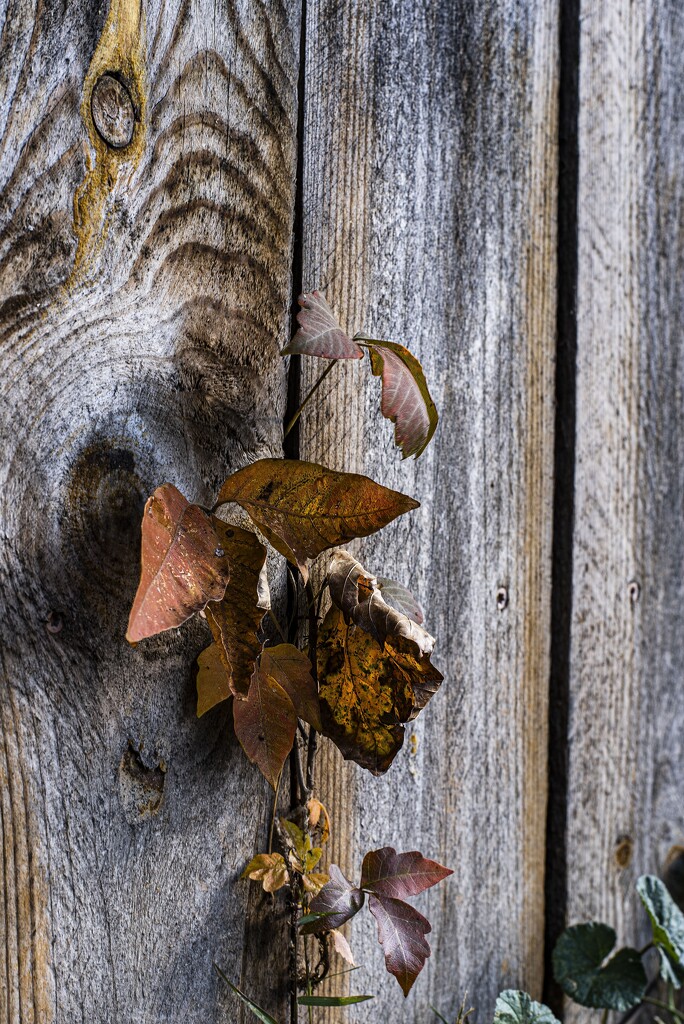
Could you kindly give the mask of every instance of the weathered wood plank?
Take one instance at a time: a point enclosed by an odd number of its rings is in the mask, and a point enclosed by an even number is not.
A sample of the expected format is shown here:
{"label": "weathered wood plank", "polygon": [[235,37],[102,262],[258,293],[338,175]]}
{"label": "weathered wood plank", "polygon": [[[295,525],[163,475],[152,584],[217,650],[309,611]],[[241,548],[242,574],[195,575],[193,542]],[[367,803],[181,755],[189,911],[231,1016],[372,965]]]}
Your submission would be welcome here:
{"label": "weathered wood plank", "polygon": [[684,506],[684,175],[681,158],[684,145],[684,11],[675,1],[653,0],[643,3],[581,4],[578,332],[577,385],[577,435],[567,848],[568,852],[568,918],[573,921],[596,916],[616,925],[620,939],[635,941],[646,925],[634,896],[634,881],[642,871],[662,873],[671,848],[684,840],[684,707],[680,698],[684,661],[684,538],[681,525]]}
{"label": "weathered wood plank", "polygon": [[[15,1024],[76,1021],[189,1022],[244,1018],[211,970],[214,958],[236,979],[244,966],[251,988],[279,980],[253,966],[255,924],[274,929],[264,900],[245,923],[248,887],[235,883],[245,861],[263,841],[270,801],[265,785],[245,762],[221,713],[195,721],[192,661],[208,637],[201,623],[132,650],[124,641],[125,622],[136,583],[141,505],[154,486],[170,478],[187,494],[206,503],[224,474],[247,459],[279,452],[285,385],[279,350],[287,332],[296,147],[299,4],[163,0],[51,3],[0,2],[0,388],[1,485],[0,624],[3,684],[0,699],[0,808],[2,835],[0,925],[0,1019]],[[130,146],[113,149],[97,134],[90,112],[91,90],[105,71],[125,83],[136,122]],[[99,106],[98,120],[106,135],[112,126]]]}
{"label": "weathered wood plank", "polygon": [[[334,853],[344,868],[357,874],[363,850],[386,844],[424,851],[456,869],[455,877],[417,902],[433,921],[433,957],[406,1004],[384,969],[372,921],[353,924],[353,947],[367,970],[354,976],[355,991],[377,991],[379,1000],[349,1012],[350,1021],[427,1021],[430,1002],[453,1016],[466,989],[481,1021],[488,1020],[500,987],[521,984],[539,996],[542,970],[553,423],[557,73],[557,4],[543,1],[520,5],[497,2],[418,5],[407,2],[337,0],[307,4],[303,218],[303,284],[322,287],[346,326],[406,343],[422,360],[442,418],[434,443],[417,463],[400,463],[391,441],[392,428],[378,413],[378,385],[364,365],[336,368],[302,426],[302,455],[341,468],[359,470],[420,498],[423,508],[359,548],[369,569],[412,585],[424,604],[447,681],[416,725],[389,775],[378,781],[330,757],[319,771],[323,795],[335,814]],[[304,388],[322,368],[304,364]]]}

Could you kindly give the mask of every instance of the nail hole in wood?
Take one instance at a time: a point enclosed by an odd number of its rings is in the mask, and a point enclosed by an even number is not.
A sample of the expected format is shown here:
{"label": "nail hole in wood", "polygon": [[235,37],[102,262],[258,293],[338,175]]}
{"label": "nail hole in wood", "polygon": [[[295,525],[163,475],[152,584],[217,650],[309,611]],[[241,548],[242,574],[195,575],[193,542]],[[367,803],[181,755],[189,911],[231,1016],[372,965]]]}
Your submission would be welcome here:
{"label": "nail hole in wood", "polygon": [[502,611],[507,608],[509,601],[508,589],[505,587],[501,587],[497,590],[496,597],[496,603],[498,611]]}
{"label": "nail hole in wood", "polygon": [[635,580],[631,580],[628,585],[628,593],[631,604],[635,604],[639,601],[640,595],[640,584]]}
{"label": "nail hole in wood", "polygon": [[618,837],[615,849],[615,860],[619,869],[626,869],[629,865],[631,861],[633,852],[633,840],[631,836],[627,835],[620,835]]}
{"label": "nail hole in wood", "polygon": [[63,621],[61,615],[52,609],[47,616],[46,624],[46,628],[49,633],[55,635],[60,633],[63,627]]}
{"label": "nail hole in wood", "polygon": [[122,149],[129,145],[132,140],[135,126],[135,108],[130,94],[124,84],[110,73],[106,73],[98,79],[93,88],[91,99],[91,113],[96,130],[101,137],[111,148]]}

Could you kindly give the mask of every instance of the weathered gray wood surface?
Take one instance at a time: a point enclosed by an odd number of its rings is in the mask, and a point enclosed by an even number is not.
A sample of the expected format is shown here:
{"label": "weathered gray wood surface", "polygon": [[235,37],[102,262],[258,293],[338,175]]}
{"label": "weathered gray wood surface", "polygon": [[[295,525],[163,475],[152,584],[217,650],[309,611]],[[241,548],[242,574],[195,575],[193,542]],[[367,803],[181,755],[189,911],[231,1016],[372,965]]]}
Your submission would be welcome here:
{"label": "weathered gray wood surface", "polygon": [[[303,282],[306,289],[320,285],[348,328],[404,342],[421,358],[443,421],[433,443],[418,462],[401,462],[391,441],[392,426],[379,415],[379,385],[365,364],[337,368],[325,384],[325,398],[303,417],[302,454],[338,467],[360,471],[420,498],[423,508],[359,547],[369,570],[394,576],[415,589],[427,611],[427,625],[438,639],[435,659],[447,676],[441,690],[418,721],[389,774],[378,781],[332,757],[318,774],[338,825],[332,848],[342,867],[357,875],[363,851],[383,845],[422,850],[455,869],[455,876],[416,902],[433,922],[433,955],[407,1002],[384,969],[373,920],[352,924],[352,947],[366,970],[353,976],[354,991],[376,991],[378,1000],[348,1012],[350,1021],[427,1022],[431,1003],[453,1017],[466,990],[480,1021],[488,1021],[500,987],[522,985],[540,994],[543,952],[543,879],[545,836],[555,320],[555,226],[557,70],[557,4],[551,3],[418,4],[385,0],[369,5],[346,1],[308,4],[305,75]],[[322,367],[309,364],[303,371],[309,383]]]}
{"label": "weathered gray wood surface", "polygon": [[[215,959],[235,978],[274,926],[260,900],[245,925],[248,886],[235,884],[246,859],[262,846],[270,799],[256,772],[248,769],[222,714],[196,722],[192,662],[206,636],[201,623],[133,650],[124,641],[126,617],[136,585],[140,514],[145,496],[166,478],[196,499],[207,502],[227,470],[249,458],[280,451],[285,382],[278,350],[289,332],[290,260],[295,175],[299,4],[161,0],[52,3],[0,2],[0,354],[2,685],[0,700],[0,804],[2,835],[0,922],[0,1020],[9,1024],[191,1022],[244,1019],[211,969]],[[97,137],[90,116],[90,90],[105,70],[125,80],[138,116],[129,148],[111,149]],[[275,1011],[280,978],[249,965],[253,991],[263,982]]]}
{"label": "weathered gray wood surface", "polygon": [[672,850],[684,842],[684,618],[684,336],[684,10],[669,0],[625,3],[583,4],[581,12],[577,420],[568,812],[568,918],[574,921],[596,916],[616,925],[621,939],[635,941],[646,925],[634,895],[634,882],[641,872],[663,873]]}

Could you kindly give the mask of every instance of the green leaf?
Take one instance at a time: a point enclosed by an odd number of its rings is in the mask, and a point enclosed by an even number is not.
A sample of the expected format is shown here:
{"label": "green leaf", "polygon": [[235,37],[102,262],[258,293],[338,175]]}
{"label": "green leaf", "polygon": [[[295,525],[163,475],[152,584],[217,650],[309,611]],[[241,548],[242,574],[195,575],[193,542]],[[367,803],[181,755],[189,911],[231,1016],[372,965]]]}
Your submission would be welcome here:
{"label": "green leaf", "polygon": [[645,875],[639,878],[636,888],[651,921],[654,943],[667,953],[674,964],[684,967],[684,915],[672,898],[667,888],[661,880],[654,876]]}
{"label": "green leaf", "polygon": [[374,995],[334,996],[307,996],[298,997],[298,1004],[304,1006],[318,1006],[322,1007],[345,1006],[363,1002],[374,998]]}
{"label": "green leaf", "polygon": [[430,1004],[430,1008],[433,1012],[443,1024],[450,1024],[441,1014],[435,1007]]}
{"label": "green leaf", "polygon": [[615,946],[616,934],[613,928],[602,923],[593,922],[570,927],[563,932],[556,945],[553,955],[553,968],[555,978],[568,996],[581,1005],[594,1008],[603,1008],[625,1011],[639,1004],[643,999],[647,985],[647,979],[638,951],[631,948],[620,949],[609,961],[604,962]]}
{"label": "green leaf", "polygon": [[230,989],[245,1003],[255,1016],[265,1024],[279,1024],[276,1020],[243,993],[232,983],[228,979],[218,966],[214,964],[215,969],[221,978]]}
{"label": "green leaf", "polygon": [[559,1024],[553,1013],[546,1005],[533,1001],[527,993],[515,990],[505,990],[498,997],[495,1005],[494,1024]]}
{"label": "green leaf", "polygon": [[675,963],[665,951],[664,949],[658,948],[660,959],[660,977],[667,983],[671,984],[677,989],[681,988],[684,984],[684,967]]}

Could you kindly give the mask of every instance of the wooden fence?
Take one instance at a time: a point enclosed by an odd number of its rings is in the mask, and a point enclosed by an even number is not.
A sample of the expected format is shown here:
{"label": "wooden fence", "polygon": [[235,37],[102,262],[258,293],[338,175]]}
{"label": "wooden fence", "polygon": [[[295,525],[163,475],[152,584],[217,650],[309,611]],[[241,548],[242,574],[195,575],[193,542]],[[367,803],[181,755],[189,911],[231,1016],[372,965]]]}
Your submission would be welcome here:
{"label": "wooden fence", "polygon": [[[420,903],[433,922],[432,958],[406,1003],[384,969],[371,924],[354,924],[354,946],[376,1001],[345,1013],[348,1021],[428,1024],[431,1004],[453,1015],[465,992],[486,1023],[501,987],[520,986],[553,999],[547,951],[563,922],[599,915],[632,941],[645,925],[632,894],[638,873],[662,873],[684,841],[684,11],[679,0],[303,0],[0,0],[0,435],[2,439],[0,798],[4,900],[0,901],[0,1020],[13,1024],[195,1024],[248,1019],[211,970],[213,960],[287,1021],[286,960],[277,949],[287,921],[236,877],[264,840],[270,794],[239,751],[223,711],[195,720],[192,663],[206,640],[201,623],[131,650],[123,636],[137,575],[140,513],[145,496],[167,478],[197,500],[209,501],[223,475],[249,459],[280,452],[288,380],[278,350],[289,336],[292,297],[299,287],[321,287],[346,324],[405,342],[423,361],[442,418],[434,443],[417,463],[399,463],[372,386],[346,367],[301,422],[299,455],[361,472],[419,497],[421,511],[358,547],[368,565],[410,583],[425,605],[446,680],[388,776],[378,781],[326,754],[321,794],[335,812],[333,859],[352,872],[368,847],[419,848],[454,868],[454,876]],[[106,73],[127,88],[97,103]]]}

